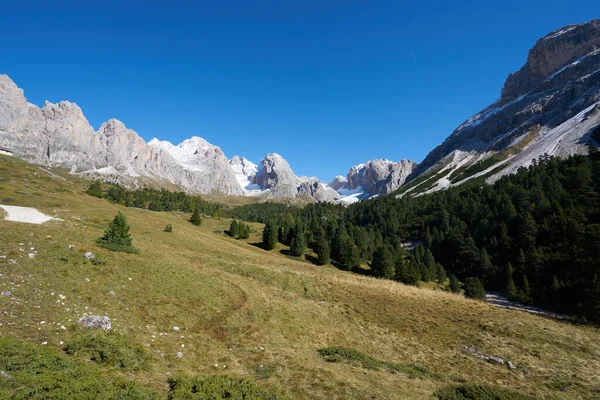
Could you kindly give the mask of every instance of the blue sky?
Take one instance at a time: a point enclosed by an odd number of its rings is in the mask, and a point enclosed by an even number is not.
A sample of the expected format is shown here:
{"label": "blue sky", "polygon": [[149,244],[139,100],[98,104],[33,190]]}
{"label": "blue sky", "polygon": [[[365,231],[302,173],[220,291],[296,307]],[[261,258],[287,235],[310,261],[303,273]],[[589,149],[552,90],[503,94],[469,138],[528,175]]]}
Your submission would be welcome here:
{"label": "blue sky", "polygon": [[298,175],[316,176],[328,182],[336,174],[345,175],[350,166],[375,158],[420,160],[466,119],[497,99],[508,73],[518,70],[526,60],[528,49],[543,35],[566,24],[584,22],[600,17],[600,4],[596,1],[505,1],[488,4],[478,1],[314,1],[167,1],[120,2],[107,0],[100,2],[49,1],[6,2],[0,8],[0,30],[2,37],[0,72],[8,74],[24,91],[29,101],[40,106],[46,101],[71,100],[79,105],[95,129],[110,118],[118,118],[148,141],[154,137],[176,143],[195,134],[221,147],[228,157],[240,154],[257,163],[268,151],[283,155]]}

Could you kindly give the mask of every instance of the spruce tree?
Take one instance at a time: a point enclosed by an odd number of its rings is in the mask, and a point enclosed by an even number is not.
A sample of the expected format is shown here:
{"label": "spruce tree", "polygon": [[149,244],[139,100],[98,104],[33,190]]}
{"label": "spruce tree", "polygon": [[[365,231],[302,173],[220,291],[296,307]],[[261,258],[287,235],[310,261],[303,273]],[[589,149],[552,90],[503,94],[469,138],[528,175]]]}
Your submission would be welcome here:
{"label": "spruce tree", "polygon": [[371,266],[372,271],[376,276],[385,278],[390,279],[394,278],[395,272],[395,266],[392,255],[386,245],[377,248],[373,255]]}
{"label": "spruce tree", "polygon": [[450,290],[454,293],[460,293],[461,289],[461,285],[458,279],[455,275],[450,275]]}
{"label": "spruce tree", "polygon": [[508,279],[507,288],[507,299],[511,301],[518,301],[518,293],[517,288],[511,275]]}
{"label": "spruce tree", "polygon": [[87,194],[96,197],[101,198],[104,196],[103,195],[101,183],[99,180],[95,181],[90,185],[86,191]]}
{"label": "spruce tree", "polygon": [[131,246],[132,242],[131,236],[129,232],[130,227],[127,223],[125,215],[119,210],[117,214],[104,232],[104,235],[101,240],[107,244],[117,245],[118,246]]}
{"label": "spruce tree", "polygon": [[271,250],[275,248],[277,244],[278,236],[278,229],[276,225],[275,225],[273,221],[268,221],[265,226],[263,230],[263,248],[266,250]]}
{"label": "spruce tree", "polygon": [[234,238],[238,237],[240,231],[238,222],[235,220],[233,220],[230,225],[229,231],[228,232],[229,236],[234,237]]}
{"label": "spruce tree", "polygon": [[294,235],[292,238],[290,246],[290,255],[299,257],[303,255],[306,248],[306,241],[305,234],[300,224],[297,224],[293,231],[294,231]]}
{"label": "spruce tree", "polygon": [[479,279],[475,277],[468,277],[465,281],[465,288],[464,286],[465,293],[465,297],[482,300],[485,300],[486,298],[485,290],[483,285]]}
{"label": "spruce tree", "polygon": [[326,265],[330,263],[330,248],[329,244],[324,236],[320,238],[319,238],[317,242],[317,248],[316,250],[319,264],[324,265]]}
{"label": "spruce tree", "polygon": [[193,225],[198,226],[200,226],[202,222],[202,220],[198,212],[197,208],[194,208],[194,210],[190,219],[190,221]]}

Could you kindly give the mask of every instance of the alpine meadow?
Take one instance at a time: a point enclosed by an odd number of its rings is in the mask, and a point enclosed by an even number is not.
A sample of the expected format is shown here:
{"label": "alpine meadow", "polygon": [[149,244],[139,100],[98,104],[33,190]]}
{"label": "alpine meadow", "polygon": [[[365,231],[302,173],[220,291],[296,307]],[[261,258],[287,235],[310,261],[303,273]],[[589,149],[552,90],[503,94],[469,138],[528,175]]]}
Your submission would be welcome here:
{"label": "alpine meadow", "polygon": [[[409,150],[395,147],[377,117],[397,105],[384,94],[396,81],[366,67],[381,50],[391,57],[384,41],[410,25],[408,20],[387,25],[388,8],[361,4],[335,8],[325,34],[312,12],[327,16],[331,3],[299,7],[238,4],[236,11],[193,5],[158,8],[133,8],[144,22],[109,33],[88,33],[89,13],[73,10],[64,32],[81,32],[98,55],[115,54],[99,67],[118,76],[122,59],[132,63],[124,80],[91,85],[102,76],[72,42],[48,41],[45,53],[54,53],[53,63],[70,67],[73,83],[65,92],[82,98],[88,117],[71,101],[34,105],[42,90],[49,91],[62,77],[51,72],[33,82],[23,61],[0,77],[0,399],[281,399],[412,399],[471,400],[599,399],[600,391],[600,19],[556,28],[536,19],[523,32],[549,32],[534,42],[522,67],[508,76],[497,100],[463,122],[419,163],[400,157]],[[253,158],[264,143],[302,149],[315,121],[339,136],[323,134],[304,155],[316,168],[325,168],[331,160],[315,160],[320,151],[335,148],[336,157],[355,149],[365,161],[373,147],[397,153],[399,161],[377,158],[357,164],[327,183],[316,177],[299,176],[281,154],[269,152],[256,164],[241,155],[226,157],[224,150],[201,137],[181,138],[190,131],[208,132],[198,121],[219,133],[225,151],[241,141],[227,137],[237,123],[244,127],[243,148]],[[152,112],[128,103],[119,115],[146,120],[144,137],[114,118],[98,125],[108,88],[110,103],[119,104],[127,93],[139,101],[162,101]],[[407,88],[431,70],[431,60],[410,48],[409,67],[399,78]],[[432,74],[428,85],[438,85],[446,106],[431,106],[430,119],[463,109]],[[152,124],[174,115],[167,137],[153,138]],[[403,105],[403,119],[410,115],[410,102],[425,104],[429,97],[416,95]],[[355,97],[332,90],[341,82],[352,82]],[[455,60],[436,55],[436,68],[456,68]],[[498,27],[473,23],[472,39]],[[458,22],[448,37],[467,46]],[[274,121],[291,126],[273,141]],[[356,51],[355,63],[327,70]],[[525,40],[508,31],[506,49]],[[266,50],[278,57],[268,68],[261,64]],[[319,67],[304,68],[308,52]],[[119,27],[118,11],[104,22]],[[362,141],[352,139],[354,129],[364,129]],[[170,57],[185,44],[185,58]],[[31,101],[15,81],[24,80]],[[179,83],[163,93],[170,79]],[[343,125],[333,117],[345,112]],[[356,82],[358,71],[369,82]],[[246,30],[248,19],[260,24]],[[365,112],[351,112],[353,102]],[[304,28],[291,34],[299,20]],[[415,132],[418,142],[427,135]]]}

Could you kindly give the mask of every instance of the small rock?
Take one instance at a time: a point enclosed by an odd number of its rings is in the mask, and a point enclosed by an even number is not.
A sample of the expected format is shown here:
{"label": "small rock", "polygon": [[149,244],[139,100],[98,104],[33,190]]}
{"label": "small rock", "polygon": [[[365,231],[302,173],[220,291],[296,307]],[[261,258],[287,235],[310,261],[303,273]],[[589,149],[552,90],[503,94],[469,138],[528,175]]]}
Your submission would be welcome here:
{"label": "small rock", "polygon": [[70,249],[69,250],[74,248],[74,245],[68,245],[67,244],[66,249]]}
{"label": "small rock", "polygon": [[175,355],[179,358],[183,357],[183,353],[181,352],[179,352]]}
{"label": "small rock", "polygon": [[111,331],[112,325],[109,317],[105,316],[100,316],[92,315],[80,318],[78,322],[82,324],[85,328],[95,328],[104,330],[106,332]]}
{"label": "small rock", "polygon": [[28,256],[31,260],[32,259],[35,257],[35,254],[33,253],[29,253]]}
{"label": "small rock", "polygon": [[515,370],[518,368],[513,364],[511,363],[513,362],[507,361],[507,366],[509,370]]}
{"label": "small rock", "polygon": [[9,291],[2,291],[1,294],[3,296],[10,297],[12,293]]}
{"label": "small rock", "polygon": [[47,343],[49,342],[46,341],[42,342],[42,345],[47,345]]}
{"label": "small rock", "polygon": [[60,327],[61,330],[66,330],[66,327],[62,325]]}
{"label": "small rock", "polygon": [[109,295],[114,296],[117,294],[115,292],[111,290],[109,293]]}
{"label": "small rock", "polygon": [[11,376],[9,374],[2,370],[1,372],[0,370],[0,376],[1,376],[5,379],[11,379]]}
{"label": "small rock", "polygon": [[366,369],[364,372],[365,375],[368,375],[368,371]]}
{"label": "small rock", "polygon": [[90,260],[95,258],[95,257],[94,253],[90,252],[86,252],[84,255],[86,259]]}
{"label": "small rock", "polygon": [[505,362],[505,360],[499,357],[489,356],[491,357],[487,357],[487,361],[494,363],[503,365]]}
{"label": "small rock", "polygon": [[172,329],[174,331],[180,331],[180,328],[177,326],[173,326]]}

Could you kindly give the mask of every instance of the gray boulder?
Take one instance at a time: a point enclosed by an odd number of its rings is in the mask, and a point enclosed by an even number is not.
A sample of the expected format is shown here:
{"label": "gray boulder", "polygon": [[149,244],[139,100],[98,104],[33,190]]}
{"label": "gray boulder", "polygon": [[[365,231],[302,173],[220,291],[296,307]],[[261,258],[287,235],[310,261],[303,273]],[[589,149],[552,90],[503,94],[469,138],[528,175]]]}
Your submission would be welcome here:
{"label": "gray boulder", "polygon": [[105,316],[97,316],[93,315],[91,316],[87,316],[80,318],[78,322],[86,328],[90,328],[101,329],[106,332],[110,331],[112,329],[112,325],[109,317]]}

